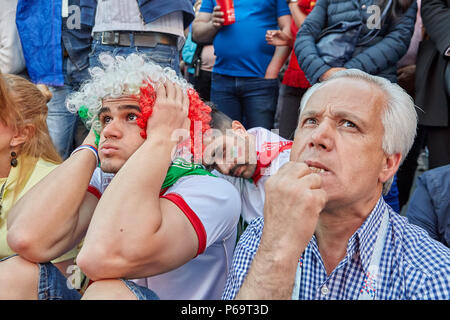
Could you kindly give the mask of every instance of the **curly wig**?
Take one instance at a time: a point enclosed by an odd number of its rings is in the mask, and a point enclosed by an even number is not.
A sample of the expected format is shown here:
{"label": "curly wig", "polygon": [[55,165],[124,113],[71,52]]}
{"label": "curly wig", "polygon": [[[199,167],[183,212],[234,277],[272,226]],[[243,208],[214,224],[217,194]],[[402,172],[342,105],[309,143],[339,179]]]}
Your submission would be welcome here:
{"label": "curly wig", "polygon": [[194,126],[200,122],[202,134],[210,128],[211,108],[202,101],[198,94],[186,80],[177,76],[176,72],[168,67],[163,68],[150,60],[148,56],[133,53],[126,57],[120,56],[113,56],[108,53],[101,53],[99,59],[104,68],[96,67],[90,69],[91,79],[83,83],[79,91],[70,95],[66,102],[67,110],[78,114],[88,128],[93,127],[98,137],[101,130],[100,122],[97,115],[102,107],[102,100],[106,98],[115,98],[126,95],[138,96],[141,113],[137,123],[141,129],[141,135],[145,140],[148,117],[151,117],[156,97],[155,87],[169,80],[181,87],[188,95],[190,104],[188,116],[191,121],[190,133],[191,141],[191,151],[194,155]]}

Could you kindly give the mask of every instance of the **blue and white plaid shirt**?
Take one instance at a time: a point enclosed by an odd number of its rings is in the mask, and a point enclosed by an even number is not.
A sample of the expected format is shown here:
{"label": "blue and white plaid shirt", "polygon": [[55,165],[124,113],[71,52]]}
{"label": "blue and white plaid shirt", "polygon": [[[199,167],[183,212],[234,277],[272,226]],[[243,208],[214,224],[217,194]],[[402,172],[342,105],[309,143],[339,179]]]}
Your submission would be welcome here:
{"label": "blue and white plaid shirt", "polygon": [[[389,226],[380,264],[379,277],[375,299],[381,300],[390,299],[450,299],[450,249],[433,239],[421,228],[411,224],[403,217],[394,212],[381,197],[367,219],[348,241],[347,254],[331,274],[327,275],[314,235],[302,255],[302,275],[299,298],[308,300],[317,299],[342,299],[349,300],[358,299],[361,290],[370,290],[366,276],[384,210],[389,212]],[[233,299],[241,287],[260,242],[264,222],[263,218],[257,218],[248,227],[240,239],[235,251],[232,265],[228,277],[222,299]]]}

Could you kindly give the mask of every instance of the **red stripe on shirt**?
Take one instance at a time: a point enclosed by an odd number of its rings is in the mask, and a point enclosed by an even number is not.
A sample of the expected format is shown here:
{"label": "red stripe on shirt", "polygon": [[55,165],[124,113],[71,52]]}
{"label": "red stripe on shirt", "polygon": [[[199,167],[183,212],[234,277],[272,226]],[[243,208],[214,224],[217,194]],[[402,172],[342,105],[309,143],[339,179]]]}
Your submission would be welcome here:
{"label": "red stripe on shirt", "polygon": [[91,185],[89,185],[87,191],[89,192],[95,196],[100,200],[101,196],[102,195],[98,189]]}
{"label": "red stripe on shirt", "polygon": [[175,193],[170,193],[160,197],[167,199],[171,201],[180,208],[189,220],[194,228],[198,237],[199,244],[198,249],[196,256],[204,252],[206,248],[206,241],[207,237],[206,232],[203,225],[201,221],[196,214],[179,194]]}

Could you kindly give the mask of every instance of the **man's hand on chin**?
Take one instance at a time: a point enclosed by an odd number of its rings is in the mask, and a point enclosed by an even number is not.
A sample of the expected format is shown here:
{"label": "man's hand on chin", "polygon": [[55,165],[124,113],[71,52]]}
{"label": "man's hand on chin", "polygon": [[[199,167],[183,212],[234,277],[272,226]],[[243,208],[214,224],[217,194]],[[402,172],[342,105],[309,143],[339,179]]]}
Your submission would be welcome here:
{"label": "man's hand on chin", "polygon": [[327,194],[321,187],[321,176],[314,172],[304,163],[294,162],[290,161],[283,166],[277,173],[269,178],[265,185],[266,198],[264,208],[264,229],[261,240],[261,244],[265,246],[268,245],[273,251],[282,251],[289,255],[294,255],[298,258],[309,242],[315,230],[319,215],[326,203],[327,199]]}

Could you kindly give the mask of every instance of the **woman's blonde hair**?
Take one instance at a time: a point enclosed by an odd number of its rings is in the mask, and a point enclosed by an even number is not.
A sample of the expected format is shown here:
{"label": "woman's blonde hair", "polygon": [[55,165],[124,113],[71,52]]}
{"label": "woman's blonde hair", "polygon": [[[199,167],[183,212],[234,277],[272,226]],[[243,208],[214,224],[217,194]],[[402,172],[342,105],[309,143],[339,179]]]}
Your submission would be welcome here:
{"label": "woman's blonde hair", "polygon": [[0,74],[0,121],[5,125],[13,129],[17,129],[17,123],[21,118],[19,110],[15,107],[10,95],[2,74]]}
{"label": "woman's blonde hair", "polygon": [[2,74],[0,78],[1,95],[0,102],[3,106],[0,114],[0,118],[7,126],[20,132],[28,127],[27,139],[19,148],[16,152],[21,163],[21,168],[15,192],[15,197],[22,190],[32,172],[35,165],[39,158],[57,164],[63,162],[55,148],[50,137],[46,122],[48,111],[47,105],[48,99],[34,84],[22,77],[10,74]]}

